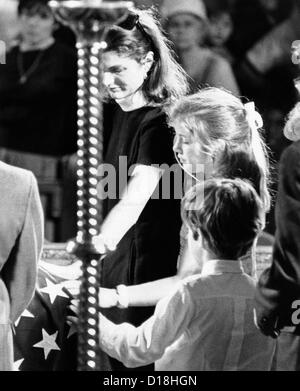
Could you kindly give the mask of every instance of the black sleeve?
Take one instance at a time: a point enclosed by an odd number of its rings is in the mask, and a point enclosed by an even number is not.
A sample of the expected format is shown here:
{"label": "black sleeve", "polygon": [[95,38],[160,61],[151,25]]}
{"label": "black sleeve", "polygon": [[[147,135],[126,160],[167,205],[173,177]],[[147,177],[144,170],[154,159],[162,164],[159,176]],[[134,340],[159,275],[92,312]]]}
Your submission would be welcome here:
{"label": "black sleeve", "polygon": [[64,71],[65,83],[66,87],[64,91],[65,95],[65,104],[64,108],[65,116],[65,130],[66,134],[64,138],[66,144],[65,147],[64,153],[71,154],[77,152],[77,56],[75,51],[68,47],[64,45],[63,47],[64,53]]}
{"label": "black sleeve", "polygon": [[165,163],[166,164],[171,165],[175,162],[173,150],[173,130],[166,124],[166,116],[163,112],[157,115],[146,116],[141,125],[140,132],[139,147],[137,160],[137,164],[149,165],[154,164],[160,165]]}
{"label": "black sleeve", "polygon": [[265,270],[262,274],[259,281],[256,297],[256,307],[258,318],[258,324],[262,329],[269,323],[274,324],[277,318],[285,317],[285,314],[290,312],[291,304],[295,299],[300,298],[300,147],[299,141],[287,149],[283,154],[280,162],[279,177],[279,186],[276,207],[276,234],[273,252],[273,259],[271,267]]}

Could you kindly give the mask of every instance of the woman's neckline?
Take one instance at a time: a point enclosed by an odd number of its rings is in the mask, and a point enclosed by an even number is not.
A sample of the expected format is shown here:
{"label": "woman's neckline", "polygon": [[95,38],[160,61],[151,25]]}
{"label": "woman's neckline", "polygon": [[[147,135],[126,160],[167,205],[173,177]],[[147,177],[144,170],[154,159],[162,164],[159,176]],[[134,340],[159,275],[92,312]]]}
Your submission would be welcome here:
{"label": "woman's neckline", "polygon": [[131,112],[135,110],[137,110],[146,106],[149,106],[149,103],[142,91],[140,87],[138,90],[132,93],[126,97],[118,100],[116,99],[115,101],[120,107],[124,112]]}

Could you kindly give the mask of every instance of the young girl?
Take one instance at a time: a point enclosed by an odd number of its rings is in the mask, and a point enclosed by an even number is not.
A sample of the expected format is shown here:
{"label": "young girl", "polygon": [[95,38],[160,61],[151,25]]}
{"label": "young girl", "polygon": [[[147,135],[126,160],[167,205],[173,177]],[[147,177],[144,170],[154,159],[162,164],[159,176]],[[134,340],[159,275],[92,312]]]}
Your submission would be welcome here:
{"label": "young girl", "polygon": [[[185,73],[173,58],[167,41],[160,30],[158,23],[150,12],[138,11],[130,13],[127,19],[118,26],[109,27],[105,38],[106,48],[102,57],[104,75],[103,82],[111,99],[116,102],[111,112],[112,126],[106,130],[109,135],[104,156],[105,167],[112,166],[116,175],[115,187],[117,195],[109,195],[104,201],[105,219],[101,227],[101,233],[95,240],[96,246],[116,249],[104,257],[103,264],[101,286],[121,290],[123,285],[134,285],[174,275],[176,271],[177,258],[179,250],[180,214],[180,199],[151,199],[151,196],[164,178],[164,170],[157,167],[163,164],[171,166],[175,161],[172,149],[173,135],[168,125],[165,110],[173,102],[186,93],[187,86]],[[115,308],[106,311],[105,316],[117,323],[128,322],[138,326],[153,313],[154,307],[121,309]],[[121,363],[110,359],[103,369],[124,369]],[[128,173],[124,165],[125,159],[128,169],[135,167]],[[172,218],[172,226],[168,225]]]}
{"label": "young girl", "polygon": [[[170,112],[170,123],[175,129],[176,135],[174,145],[174,150],[182,167],[190,178],[199,182],[198,178],[211,177],[240,178],[245,179],[252,183],[263,202],[264,212],[268,211],[270,204],[270,199],[267,187],[268,175],[268,161],[265,147],[258,130],[262,123],[261,117],[250,103],[243,105],[242,101],[229,93],[217,88],[206,88],[193,95],[187,96],[179,100],[172,108]],[[181,232],[182,240],[181,253],[178,264],[177,274],[172,277],[137,286],[123,287],[121,291],[117,292],[113,290],[108,291],[101,289],[100,302],[103,307],[107,306],[116,305],[121,302],[126,303],[130,306],[155,305],[160,299],[172,291],[179,281],[186,276],[200,272],[199,260],[193,264],[191,257],[187,255],[188,250],[185,245],[186,231],[184,227]],[[248,273],[255,276],[255,265],[252,260],[248,266]]]}

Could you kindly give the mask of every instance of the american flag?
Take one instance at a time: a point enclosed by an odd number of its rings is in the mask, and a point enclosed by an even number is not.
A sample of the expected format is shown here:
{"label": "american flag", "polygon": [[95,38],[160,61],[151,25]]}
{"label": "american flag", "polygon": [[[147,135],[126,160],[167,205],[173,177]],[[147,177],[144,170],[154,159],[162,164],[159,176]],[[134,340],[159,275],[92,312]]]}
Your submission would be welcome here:
{"label": "american flag", "polygon": [[[64,266],[54,266],[54,271],[51,264],[45,262],[41,262],[39,267],[38,276],[38,284],[33,298],[27,309],[23,312],[19,319],[15,322],[14,329],[14,369],[21,371],[61,371],[76,370],[77,344],[77,338],[75,326],[67,323],[67,316],[75,314],[69,309],[73,296],[65,286],[65,282],[68,281],[70,268],[74,265]],[[59,273],[56,272],[60,269]]]}

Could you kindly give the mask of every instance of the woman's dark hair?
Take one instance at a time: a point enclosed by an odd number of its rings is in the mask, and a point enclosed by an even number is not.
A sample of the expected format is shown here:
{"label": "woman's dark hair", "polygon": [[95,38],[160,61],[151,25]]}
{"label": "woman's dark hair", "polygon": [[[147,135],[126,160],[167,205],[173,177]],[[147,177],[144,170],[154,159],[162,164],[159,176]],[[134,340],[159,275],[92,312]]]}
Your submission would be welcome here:
{"label": "woman's dark hair", "polygon": [[188,90],[188,86],[186,73],[176,61],[168,40],[162,31],[157,18],[152,10],[134,10],[129,16],[133,21],[133,25],[127,27],[124,22],[118,26],[112,26],[107,31],[105,39],[107,46],[104,52],[115,52],[119,55],[129,57],[141,62],[151,50],[154,54],[154,62],[142,87],[145,98],[153,105],[167,105],[178,99],[186,94]]}
{"label": "woman's dark hair", "polygon": [[234,260],[246,254],[248,250],[252,247],[254,241],[262,229],[264,222],[264,209],[261,200],[251,184],[244,180],[238,179],[226,179],[214,178],[207,181],[190,189],[182,201],[182,219],[189,227],[193,233],[194,240],[197,240],[200,232],[204,240],[204,244],[218,257],[222,259],[230,259]]}

